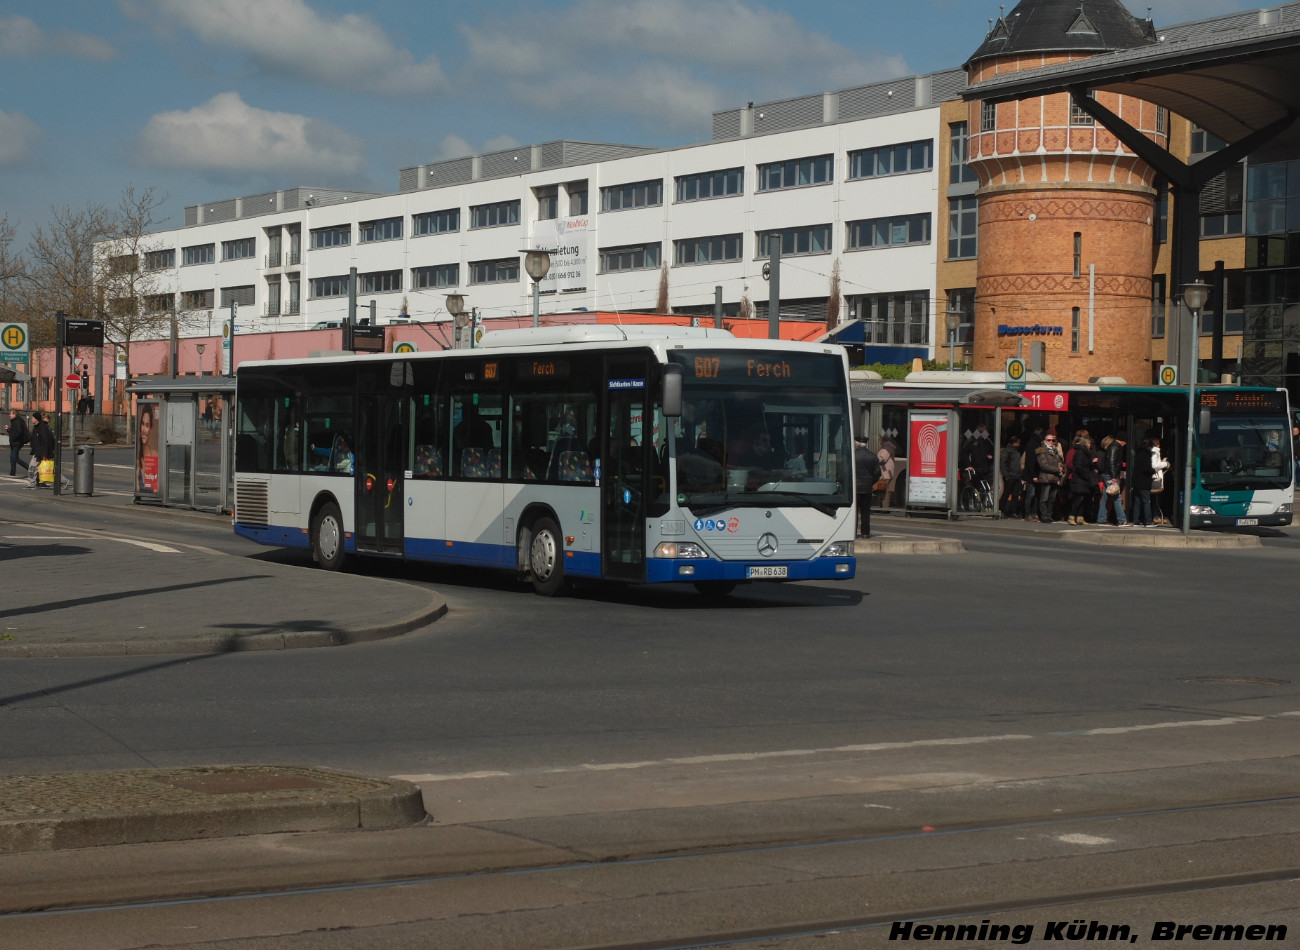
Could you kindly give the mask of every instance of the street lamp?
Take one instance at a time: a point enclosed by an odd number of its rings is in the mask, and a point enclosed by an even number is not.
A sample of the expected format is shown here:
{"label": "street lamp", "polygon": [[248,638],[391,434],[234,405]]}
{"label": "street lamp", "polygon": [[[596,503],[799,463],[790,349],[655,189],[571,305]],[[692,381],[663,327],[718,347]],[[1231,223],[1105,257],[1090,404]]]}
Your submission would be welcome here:
{"label": "street lamp", "polygon": [[1210,286],[1200,280],[1184,285],[1183,301],[1191,313],[1189,353],[1187,372],[1188,402],[1185,450],[1183,516],[1182,533],[1187,536],[1190,531],[1194,464],[1193,459],[1193,448],[1196,432],[1197,409],[1195,396],[1199,359],[1199,315],[1209,298]]}
{"label": "street lamp", "polygon": [[534,283],[533,292],[533,327],[538,327],[540,320],[540,282],[548,273],[550,266],[550,252],[542,249],[534,249],[525,252],[524,266],[527,273]]}
{"label": "street lamp", "polygon": [[961,310],[955,308],[951,308],[946,311],[945,320],[946,327],[948,331],[949,343],[949,372],[953,371],[954,367],[954,358],[956,331],[960,325],[963,315]]}
{"label": "street lamp", "polygon": [[455,348],[460,348],[460,340],[462,325],[462,316],[465,310],[463,294],[451,294],[446,296],[446,308],[453,318],[454,334],[453,339]]}
{"label": "street lamp", "polygon": [[206,347],[204,343],[196,343],[196,349],[199,360],[198,375],[203,375],[203,369],[202,358]]}

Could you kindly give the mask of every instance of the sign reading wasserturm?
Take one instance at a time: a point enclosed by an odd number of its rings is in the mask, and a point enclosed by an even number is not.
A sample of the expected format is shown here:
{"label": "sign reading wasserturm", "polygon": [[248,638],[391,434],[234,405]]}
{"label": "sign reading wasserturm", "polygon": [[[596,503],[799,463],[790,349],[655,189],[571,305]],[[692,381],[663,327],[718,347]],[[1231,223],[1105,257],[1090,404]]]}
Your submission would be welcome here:
{"label": "sign reading wasserturm", "polygon": [[549,251],[551,256],[549,271],[539,284],[543,292],[584,290],[591,286],[590,279],[590,218],[585,216],[538,221],[533,226],[532,249]]}

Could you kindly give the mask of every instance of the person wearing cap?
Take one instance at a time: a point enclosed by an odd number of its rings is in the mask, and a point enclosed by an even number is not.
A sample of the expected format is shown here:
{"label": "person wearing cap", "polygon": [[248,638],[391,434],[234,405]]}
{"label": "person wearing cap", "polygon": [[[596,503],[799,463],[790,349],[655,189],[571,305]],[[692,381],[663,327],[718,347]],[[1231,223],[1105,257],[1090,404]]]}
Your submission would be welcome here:
{"label": "person wearing cap", "polygon": [[33,412],[30,436],[31,451],[28,468],[28,488],[38,488],[40,463],[44,460],[53,458],[55,451],[54,437],[40,410]]}
{"label": "person wearing cap", "polygon": [[858,537],[870,538],[870,511],[875,483],[882,477],[882,468],[877,454],[870,449],[868,439],[864,436],[856,436],[855,441],[856,445],[854,454],[856,498],[859,511],[859,530]]}

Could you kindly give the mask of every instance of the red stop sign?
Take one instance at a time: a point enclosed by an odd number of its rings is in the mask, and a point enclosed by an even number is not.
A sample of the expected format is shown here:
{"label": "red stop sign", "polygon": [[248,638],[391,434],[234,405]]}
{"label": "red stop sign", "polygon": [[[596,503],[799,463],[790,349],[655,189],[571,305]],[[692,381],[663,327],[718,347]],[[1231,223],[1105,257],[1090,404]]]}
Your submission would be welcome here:
{"label": "red stop sign", "polygon": [[65,377],[65,384],[68,389],[75,390],[79,388],[81,384],[80,376],[72,372]]}

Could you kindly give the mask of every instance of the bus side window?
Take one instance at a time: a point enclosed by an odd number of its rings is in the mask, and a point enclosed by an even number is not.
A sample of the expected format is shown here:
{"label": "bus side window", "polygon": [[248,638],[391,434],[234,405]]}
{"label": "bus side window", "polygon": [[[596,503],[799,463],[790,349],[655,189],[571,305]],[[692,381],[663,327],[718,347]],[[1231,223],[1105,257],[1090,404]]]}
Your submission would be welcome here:
{"label": "bus side window", "polygon": [[444,414],[445,397],[430,392],[415,395],[412,438],[414,442],[412,472],[414,479],[442,479],[448,474],[445,430],[440,431],[440,424]]}

